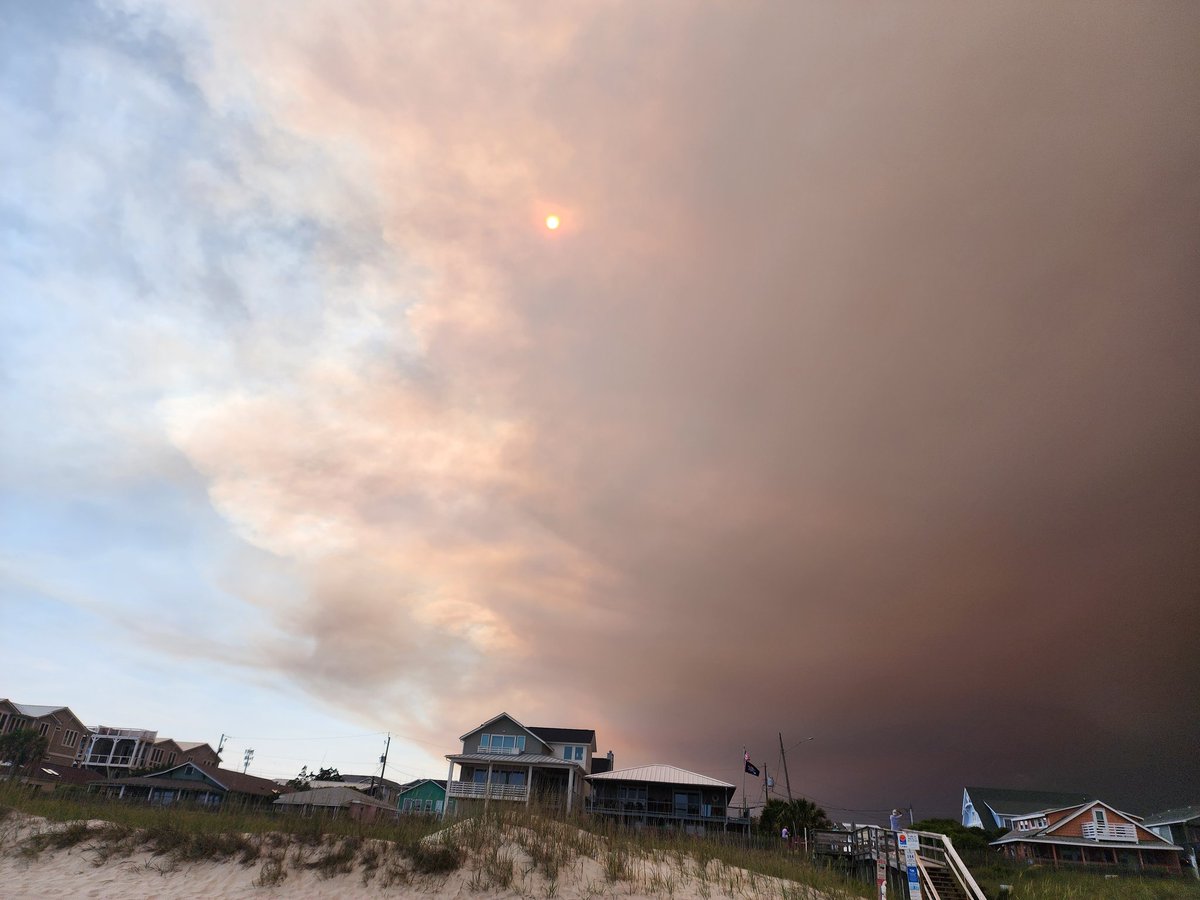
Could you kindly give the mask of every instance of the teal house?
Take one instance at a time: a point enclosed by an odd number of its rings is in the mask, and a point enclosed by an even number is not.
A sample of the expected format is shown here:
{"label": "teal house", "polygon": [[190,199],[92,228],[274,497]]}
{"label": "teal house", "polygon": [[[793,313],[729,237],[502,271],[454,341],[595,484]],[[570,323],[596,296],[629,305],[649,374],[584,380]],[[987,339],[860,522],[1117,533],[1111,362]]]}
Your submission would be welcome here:
{"label": "teal house", "polygon": [[398,807],[401,814],[418,814],[443,815],[446,796],[446,782],[441,780],[422,779],[402,785],[398,795]]}

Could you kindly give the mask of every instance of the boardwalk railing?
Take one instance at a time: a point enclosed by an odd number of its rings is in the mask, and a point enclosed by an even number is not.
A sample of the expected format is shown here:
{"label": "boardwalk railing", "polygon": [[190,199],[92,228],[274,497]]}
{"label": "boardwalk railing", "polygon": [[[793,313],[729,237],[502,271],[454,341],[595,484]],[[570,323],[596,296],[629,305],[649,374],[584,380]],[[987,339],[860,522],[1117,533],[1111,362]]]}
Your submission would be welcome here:
{"label": "boardwalk railing", "polygon": [[[900,873],[906,872],[905,860],[897,845],[897,833],[879,826],[846,824],[842,829],[814,831],[809,834],[814,854],[839,857],[858,864],[871,863],[880,858],[884,859],[888,867]],[[936,900],[940,895],[930,873],[931,869],[945,870],[964,896],[973,900],[988,900],[955,849],[949,837],[936,833],[919,831],[911,832],[918,836],[918,867],[926,895]]]}

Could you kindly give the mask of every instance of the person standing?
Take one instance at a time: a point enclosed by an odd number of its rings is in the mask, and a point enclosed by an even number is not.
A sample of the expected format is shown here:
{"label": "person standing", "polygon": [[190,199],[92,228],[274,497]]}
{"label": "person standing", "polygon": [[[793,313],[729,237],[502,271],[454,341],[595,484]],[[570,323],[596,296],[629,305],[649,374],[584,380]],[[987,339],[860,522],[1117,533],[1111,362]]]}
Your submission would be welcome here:
{"label": "person standing", "polygon": [[894,808],[889,817],[889,825],[891,831],[900,831],[902,826],[903,813],[898,808]]}

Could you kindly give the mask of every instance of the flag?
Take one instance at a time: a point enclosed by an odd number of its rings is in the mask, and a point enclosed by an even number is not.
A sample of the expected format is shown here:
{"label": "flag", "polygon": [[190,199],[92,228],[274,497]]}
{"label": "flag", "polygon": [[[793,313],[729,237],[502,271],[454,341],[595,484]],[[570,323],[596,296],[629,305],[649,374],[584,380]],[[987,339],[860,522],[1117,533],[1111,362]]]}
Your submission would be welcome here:
{"label": "flag", "polygon": [[760,776],[760,770],[750,762],[748,757],[745,762],[745,772],[755,777]]}

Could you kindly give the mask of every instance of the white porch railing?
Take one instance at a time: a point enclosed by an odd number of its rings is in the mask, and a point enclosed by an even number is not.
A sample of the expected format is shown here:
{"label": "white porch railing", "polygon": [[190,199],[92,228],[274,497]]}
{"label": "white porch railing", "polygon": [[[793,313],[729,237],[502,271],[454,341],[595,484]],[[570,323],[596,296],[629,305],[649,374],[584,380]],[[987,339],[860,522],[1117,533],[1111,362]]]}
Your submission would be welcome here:
{"label": "white porch railing", "polygon": [[448,796],[455,798],[470,799],[487,799],[524,801],[528,799],[528,789],[527,785],[493,784],[459,781],[452,781],[448,783]]}
{"label": "white porch railing", "polygon": [[1111,824],[1101,825],[1094,822],[1083,822],[1082,827],[1082,835],[1084,839],[1099,841],[1103,840],[1133,842],[1137,841],[1136,827],[1130,824]]}

